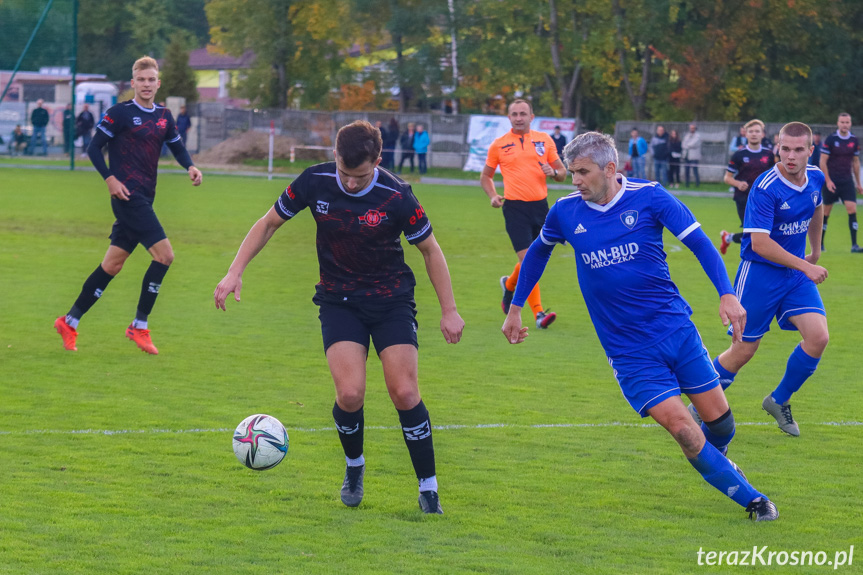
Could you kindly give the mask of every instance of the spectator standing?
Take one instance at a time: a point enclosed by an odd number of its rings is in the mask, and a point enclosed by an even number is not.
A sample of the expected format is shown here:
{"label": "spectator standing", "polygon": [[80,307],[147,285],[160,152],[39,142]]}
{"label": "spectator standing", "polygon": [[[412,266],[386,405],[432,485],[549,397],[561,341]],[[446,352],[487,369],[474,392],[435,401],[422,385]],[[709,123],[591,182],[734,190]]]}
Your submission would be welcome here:
{"label": "spectator standing", "polygon": [[820,167],[821,149],[821,134],[817,132],[813,132],[813,149],[812,153],[809,157],[808,164]]}
{"label": "spectator standing", "polygon": [[669,141],[669,151],[670,155],[669,160],[669,188],[680,188],[680,164],[682,157],[682,143],[677,130],[671,130]]}
{"label": "spectator standing", "polygon": [[414,123],[408,123],[406,132],[401,135],[400,142],[402,152],[398,169],[398,173],[402,173],[402,167],[406,160],[409,160],[410,166],[410,172],[414,173],[414,148],[415,130]]}
{"label": "spectator standing", "polygon": [[702,140],[700,135],[697,131],[697,127],[694,123],[689,125],[689,131],[684,137],[682,141],[683,158],[685,169],[685,184],[688,188],[690,184],[690,167],[693,173],[696,187],[700,187],[700,180],[698,166],[702,156]]}
{"label": "spectator standing", "polygon": [[430,143],[430,138],[428,133],[424,130],[424,126],[421,124],[416,125],[416,131],[413,144],[414,149],[417,155],[418,163],[418,168],[420,175],[427,173],[427,154]]}
{"label": "spectator standing", "polygon": [[399,126],[396,118],[391,118],[387,126],[386,131],[382,133],[383,150],[382,151],[382,165],[386,170],[394,171],[395,149],[399,139]]}
{"label": "spectator standing", "polygon": [[729,152],[733,154],[735,152],[742,149],[747,146],[748,141],[746,135],[746,130],[745,125],[740,127],[739,131],[739,135],[732,138],[731,142],[729,146]]}
{"label": "spectator standing", "polygon": [[36,145],[37,141],[41,138],[42,146],[42,155],[47,155],[47,148],[46,127],[49,122],[49,111],[43,107],[44,100],[38,98],[37,103],[37,107],[32,110],[31,115],[31,123],[33,127],[33,131],[29,148],[31,154],[35,153]]}
{"label": "spectator standing", "polygon": [[185,147],[187,144],[187,133],[191,126],[191,120],[187,112],[187,107],[184,105],[180,107],[180,112],[176,118],[177,128]]}
{"label": "spectator standing", "polygon": [[667,182],[667,174],[670,155],[669,144],[669,136],[666,134],[664,126],[657,126],[656,132],[651,141],[650,145],[654,160],[654,170],[656,181],[665,186]]}
{"label": "spectator standing", "polygon": [[561,132],[560,126],[555,126],[551,138],[555,145],[558,155],[562,157],[563,150],[567,142],[566,138]]}
{"label": "spectator standing", "polygon": [[628,152],[630,156],[632,165],[633,177],[637,179],[646,179],[645,166],[645,155],[648,150],[648,145],[645,139],[640,136],[637,128],[633,128],[631,132],[631,137],[628,144]]}
{"label": "spectator standing", "polygon": [[92,131],[95,125],[95,119],[93,115],[89,110],[89,105],[85,103],[81,112],[76,119],[76,132],[78,136],[82,137],[83,141],[83,149],[82,156],[86,156],[86,151],[92,139]]}
{"label": "spectator standing", "polygon": [[68,103],[65,107],[63,113],[62,128],[63,126],[63,135],[64,153],[68,154],[74,148],[75,132],[74,125],[75,121],[74,112],[71,103]]}

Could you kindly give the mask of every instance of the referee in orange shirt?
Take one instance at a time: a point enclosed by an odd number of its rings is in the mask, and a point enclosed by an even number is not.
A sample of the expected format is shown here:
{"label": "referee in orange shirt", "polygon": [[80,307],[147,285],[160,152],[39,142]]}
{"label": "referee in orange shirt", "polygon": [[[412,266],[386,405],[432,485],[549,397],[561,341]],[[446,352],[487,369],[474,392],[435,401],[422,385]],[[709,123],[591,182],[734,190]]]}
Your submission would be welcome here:
{"label": "referee in orange shirt", "polygon": [[[548,210],[546,178],[551,177],[559,183],[566,179],[566,170],[558,155],[553,141],[548,134],[529,129],[534,117],[530,103],[522,99],[518,99],[509,104],[508,115],[512,127],[511,131],[497,139],[490,146],[486,163],[480,179],[482,188],[488,196],[493,208],[502,208],[507,232],[518,257],[518,261],[511,275],[501,277],[500,282],[503,293],[502,307],[504,314],[508,313],[522,262],[528,247],[539,234],[545,221]],[[540,296],[540,291],[538,283],[529,296],[527,301],[534,314],[537,328],[546,329],[556,318],[556,314],[543,309]],[[504,179],[504,196],[499,195],[496,190],[493,175],[499,165]]]}

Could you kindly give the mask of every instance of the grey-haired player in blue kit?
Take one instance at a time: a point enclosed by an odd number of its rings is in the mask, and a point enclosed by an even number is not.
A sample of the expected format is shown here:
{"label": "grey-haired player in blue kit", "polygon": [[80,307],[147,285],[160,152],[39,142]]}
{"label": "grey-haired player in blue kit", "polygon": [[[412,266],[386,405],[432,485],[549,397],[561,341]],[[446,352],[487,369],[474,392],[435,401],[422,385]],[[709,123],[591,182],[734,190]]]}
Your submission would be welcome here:
{"label": "grey-haired player in blue kit", "polygon": [[[656,182],[626,178],[617,173],[618,155],[612,137],[591,131],[577,137],[564,149],[564,162],[578,191],[557,201],[548,214],[543,229],[526,254],[510,310],[502,330],[510,343],[521,343],[527,335],[527,328],[522,327],[520,313],[528,293],[541,275],[556,244],[570,243],[575,252],[579,286],[598,336],[626,400],[641,417],[651,416],[673,436],[690,462],[707,482],[742,506],[759,522],[778,519],[776,507],[766,496],[754,488],[736,466],[724,456],[735,431],[734,419],[708,354],[690,317],[692,311],[670,278],[661,234],[667,228],[695,254],[720,296],[719,314],[725,326],[730,323],[738,334],[745,324],[745,311],[737,299],[719,255],[690,211]],[[692,420],[679,394],[686,393],[707,420],[700,427]]]}

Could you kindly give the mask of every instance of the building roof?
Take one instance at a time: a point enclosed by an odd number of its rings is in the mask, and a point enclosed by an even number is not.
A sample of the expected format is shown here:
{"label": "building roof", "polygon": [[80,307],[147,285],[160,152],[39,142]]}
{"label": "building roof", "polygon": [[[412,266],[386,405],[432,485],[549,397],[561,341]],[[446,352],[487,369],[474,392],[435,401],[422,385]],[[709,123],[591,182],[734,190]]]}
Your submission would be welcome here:
{"label": "building roof", "polygon": [[238,57],[210,52],[207,48],[201,48],[190,51],[189,55],[189,64],[192,69],[199,70],[226,70],[245,69],[250,68],[255,58],[255,54],[251,51],[246,51],[242,56]]}

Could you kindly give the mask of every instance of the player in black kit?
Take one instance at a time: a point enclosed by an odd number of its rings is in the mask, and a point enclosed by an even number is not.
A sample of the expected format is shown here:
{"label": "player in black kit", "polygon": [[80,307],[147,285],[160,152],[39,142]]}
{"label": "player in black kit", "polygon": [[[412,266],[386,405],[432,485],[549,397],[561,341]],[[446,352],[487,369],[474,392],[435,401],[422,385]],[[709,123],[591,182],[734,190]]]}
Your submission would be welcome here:
{"label": "player in black kit", "polygon": [[[723,181],[734,189],[734,199],[742,227],[750,189],[758,177],[764,172],[772,168],[775,163],[775,159],[772,150],[762,146],[764,135],[764,124],[760,120],[754,119],[746,123],[743,128],[747,139],[747,145],[732,154]],[[741,244],[743,232],[732,233],[722,230],[721,235],[720,253],[725,254],[731,242]]]}
{"label": "player in black kit", "polygon": [[837,131],[829,136],[822,142],[820,166],[826,177],[825,190],[823,195],[824,209],[822,236],[822,251],[824,251],[824,239],[827,229],[828,219],[834,203],[842,201],[846,208],[851,239],[851,253],[863,253],[863,249],[857,243],[858,222],[857,215],[856,193],[863,194],[863,186],[860,181],[860,148],[858,138],[850,132],[852,122],[850,114],[842,113],[837,118]]}
{"label": "player in black kit", "polygon": [[[134,63],[131,85],[135,93],[134,99],[112,106],[99,124],[87,152],[94,166],[105,180],[111,197],[112,210],[116,218],[110,237],[110,245],[101,263],[85,282],[79,296],[68,313],[55,321],[55,328],[62,338],[65,349],[76,351],[77,328],[79,320],[98,300],[109,283],[120,271],[137,244],[143,244],[153,259],[144,276],[135,318],[125,333],[141,350],[154,355],[159,352],[151,340],[148,327],[148,316],[152,310],[163,279],[174,257],[171,245],[153,209],[159,156],[163,143],[167,143],[178,162],[187,170],[193,185],[201,185],[202,174],[194,165],[180,137],[170,111],[153,103],[160,84],[157,61],[145,56]],[[108,145],[110,168],[106,165],[102,152],[104,145]]]}
{"label": "player in black kit", "polygon": [[333,161],[307,168],[280,196],[275,204],[249,231],[228,271],[214,291],[216,307],[223,310],[229,293],[239,302],[243,271],[283,223],[308,207],[317,224],[316,244],[321,276],[313,300],[318,306],[325,352],[337,393],[333,414],[347,464],[340,500],[347,506],[356,507],[362,502],[365,461],[363,454],[364,400],[366,385],[365,366],[371,339],[382,363],[386,386],[399,416],[403,434],[419,484],[419,505],[424,513],[443,513],[439,502],[430,416],[420,396],[417,379],[418,363],[414,293],[415,277],[405,262],[400,236],[419,249],[442,310],[440,328],[448,344],[459,342],[465,324],[456,309],[448,268],[427,216],[408,184],[379,167],[382,144],[380,132],[367,122],[359,120],[338,130]]}

